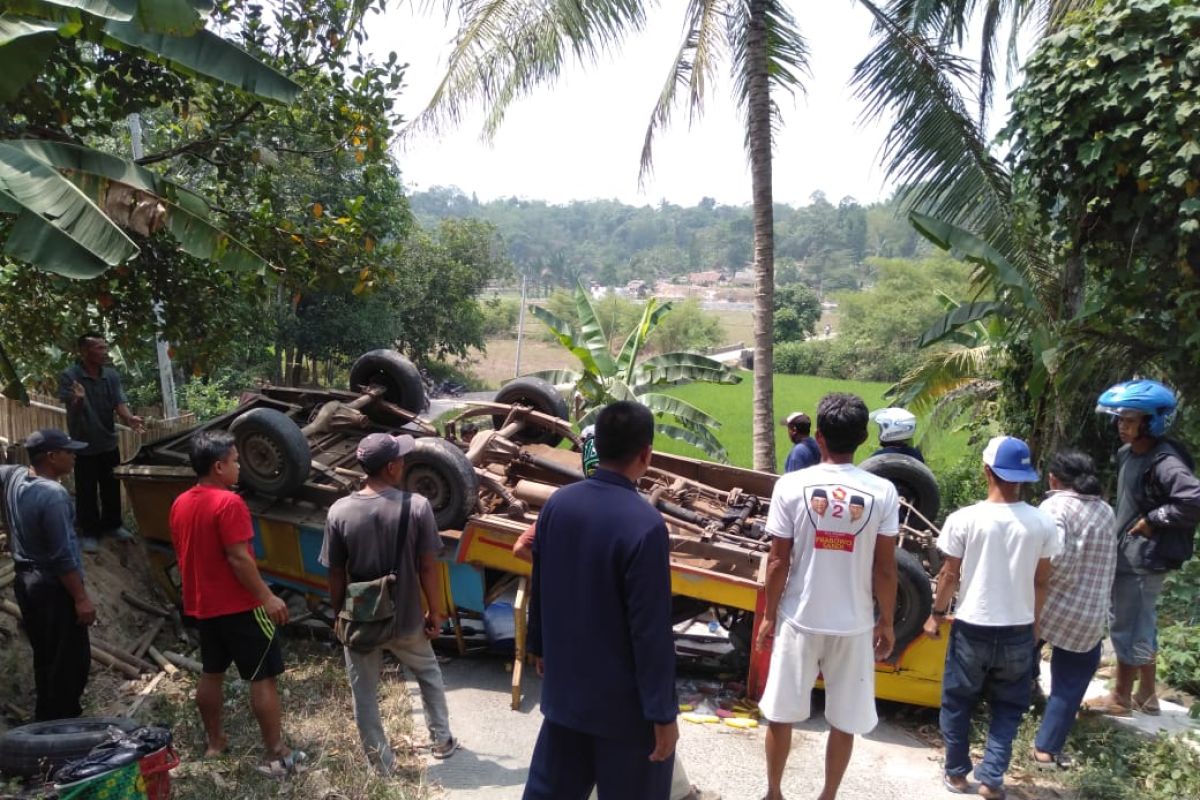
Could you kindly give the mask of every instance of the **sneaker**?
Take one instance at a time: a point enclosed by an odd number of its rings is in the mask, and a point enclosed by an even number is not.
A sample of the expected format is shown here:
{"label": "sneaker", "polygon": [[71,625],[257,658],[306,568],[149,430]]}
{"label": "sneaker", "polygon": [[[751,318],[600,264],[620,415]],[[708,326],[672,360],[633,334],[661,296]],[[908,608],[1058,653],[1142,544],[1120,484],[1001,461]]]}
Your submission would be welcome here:
{"label": "sneaker", "polygon": [[455,737],[451,736],[446,741],[439,745],[436,745],[431,748],[431,755],[435,758],[444,760],[450,757],[460,748],[460,742]]}
{"label": "sneaker", "polygon": [[82,536],[79,540],[82,551],[86,553],[93,554],[99,553],[101,548],[98,538],[90,536]]}
{"label": "sneaker", "polygon": [[113,531],[111,535],[118,541],[123,542],[130,542],[135,540],[135,535],[123,526]]}

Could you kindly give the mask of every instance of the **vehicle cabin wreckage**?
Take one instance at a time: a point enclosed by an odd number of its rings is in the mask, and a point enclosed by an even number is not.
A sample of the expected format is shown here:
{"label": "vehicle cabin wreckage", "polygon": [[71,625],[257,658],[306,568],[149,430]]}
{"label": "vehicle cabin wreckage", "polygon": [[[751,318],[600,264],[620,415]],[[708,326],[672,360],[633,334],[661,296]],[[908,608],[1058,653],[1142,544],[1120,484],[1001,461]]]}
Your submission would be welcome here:
{"label": "vehicle cabin wreckage", "polygon": [[[361,487],[364,476],[354,456],[359,439],[371,432],[408,433],[417,440],[407,457],[406,488],[429,498],[445,547],[440,563],[443,591],[460,652],[464,649],[460,613],[482,615],[488,602],[515,581],[513,707],[519,706],[530,564],[512,555],[513,544],[557,488],[583,479],[579,437],[568,421],[567,403],[553,385],[534,377],[519,378],[503,386],[493,402],[472,402],[444,422],[442,434],[422,415],[428,404],[417,368],[393,350],[375,350],[360,357],[350,370],[350,391],[265,386],[244,395],[237,409],[196,427],[147,444],[118,470],[161,585],[177,598],[178,579],[168,522],[172,501],[196,482],[188,457],[190,436],[202,430],[225,429],[235,436],[242,467],[239,488],[250,508],[254,527],[253,551],[265,580],[287,592],[304,594],[313,617],[330,621],[326,569],[318,563],[327,509],[339,498]],[[749,696],[758,698],[765,683],[770,654],[752,651],[754,618],[764,610],[768,537],[764,528],[776,475],[656,452],[638,491],[662,513],[670,535],[673,621],[682,624],[712,610],[728,633],[721,671],[744,673]],[[939,503],[936,480],[925,465],[904,455],[880,455],[859,465],[895,483],[901,498],[902,528],[897,547],[898,583],[895,651],[875,668],[878,698],[928,706],[938,706],[946,636],[934,641],[920,634],[932,606],[931,577],[940,566],[934,525]],[[714,644],[708,637],[677,633],[681,653],[691,640]]]}

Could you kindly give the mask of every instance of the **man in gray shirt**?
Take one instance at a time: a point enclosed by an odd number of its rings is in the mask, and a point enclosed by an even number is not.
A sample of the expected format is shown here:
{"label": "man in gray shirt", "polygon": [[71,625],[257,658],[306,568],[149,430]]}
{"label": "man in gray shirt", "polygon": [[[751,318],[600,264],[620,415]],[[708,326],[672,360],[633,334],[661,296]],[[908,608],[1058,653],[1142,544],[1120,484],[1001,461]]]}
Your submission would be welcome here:
{"label": "man in gray shirt", "polygon": [[77,717],[81,714],[80,700],[87,682],[90,663],[89,627],[97,616],[84,585],[80,555],[73,524],[74,506],[69,493],[58,481],[73,469],[77,453],[87,446],[58,430],[47,429],[34,432],[23,442],[33,466],[0,466],[0,512],[10,533],[10,546],[16,570],[14,589],[33,654],[36,695],[35,719],[39,721]]}
{"label": "man in gray shirt", "polygon": [[[409,435],[370,434],[358,444],[356,456],[367,477],[364,489],[337,501],[328,511],[320,562],[328,568],[331,600],[336,615],[345,606],[347,583],[370,581],[392,574],[396,613],[391,641],[365,653],[345,647],[345,658],[353,697],[354,715],[369,763],[382,775],[393,775],[397,765],[380,718],[377,693],[384,649],[389,651],[412,671],[419,685],[434,758],[449,758],[458,747],[458,741],[451,735],[442,674],[430,643],[446,620],[436,559],[442,547],[431,506],[423,496],[402,492],[406,454],[412,450],[416,441]],[[429,611],[422,612],[422,594]]]}
{"label": "man in gray shirt", "polygon": [[58,398],[66,405],[68,429],[71,436],[88,444],[77,456],[74,471],[79,526],[82,534],[81,544],[85,552],[96,552],[99,548],[99,538],[108,533],[123,541],[133,537],[122,525],[120,485],[112,470],[121,462],[114,416],[119,416],[124,423],[139,432],[144,429],[143,420],[131,413],[118,373],[108,365],[108,344],[100,334],[89,331],[78,339],[80,359],[60,375]]}

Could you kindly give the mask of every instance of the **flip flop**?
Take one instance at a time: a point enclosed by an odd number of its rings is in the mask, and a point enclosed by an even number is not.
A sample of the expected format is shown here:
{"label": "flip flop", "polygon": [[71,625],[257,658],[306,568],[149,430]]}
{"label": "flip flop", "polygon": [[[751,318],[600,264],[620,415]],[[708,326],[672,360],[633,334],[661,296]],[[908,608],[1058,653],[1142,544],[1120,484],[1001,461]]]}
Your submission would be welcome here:
{"label": "flip flop", "polygon": [[283,779],[298,772],[301,764],[307,761],[307,756],[303,751],[293,750],[288,755],[272,759],[256,767],[257,771],[266,776],[278,779]]}
{"label": "flip flop", "polygon": [[1161,710],[1157,695],[1153,695],[1142,702],[1135,697],[1131,698],[1133,709],[1149,716],[1160,716]]}
{"label": "flip flop", "polygon": [[[956,794],[972,794],[969,780],[964,777],[965,783],[961,787],[952,782],[952,776],[943,774],[943,784],[947,791]],[[962,777],[964,776],[954,776],[957,777]]]}
{"label": "flip flop", "polygon": [[1035,748],[1031,752],[1031,759],[1037,769],[1049,771],[1064,770],[1070,769],[1073,765],[1072,759],[1062,754],[1043,754],[1051,757],[1047,760],[1043,760]]}
{"label": "flip flop", "polygon": [[977,792],[979,796],[992,800],[1005,800],[1007,791],[1003,788],[996,788],[990,787],[985,784],[981,784]]}

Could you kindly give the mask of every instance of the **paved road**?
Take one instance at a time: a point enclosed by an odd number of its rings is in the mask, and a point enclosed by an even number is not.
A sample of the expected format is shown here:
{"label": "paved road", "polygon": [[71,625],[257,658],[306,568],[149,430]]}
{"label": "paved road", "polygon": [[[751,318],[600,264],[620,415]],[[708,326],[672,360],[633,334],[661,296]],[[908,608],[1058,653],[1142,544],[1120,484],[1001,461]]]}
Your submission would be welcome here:
{"label": "paved road", "polygon": [[[454,800],[519,800],[526,772],[541,721],[537,705],[539,682],[536,677],[526,676],[526,694],[520,711],[509,710],[509,676],[503,661],[492,659],[458,659],[444,666],[453,731],[463,741],[463,749],[448,761],[431,764],[427,778]],[[860,738],[839,797],[845,800],[946,800],[949,796],[940,785],[940,754],[886,721],[870,737]],[[680,752],[693,782],[721,793],[725,800],[757,800],[765,791],[762,730],[743,732],[728,728],[681,723]],[[812,798],[819,792],[823,767],[824,723],[818,718],[796,728],[792,754],[785,777],[785,791],[790,799]]]}

